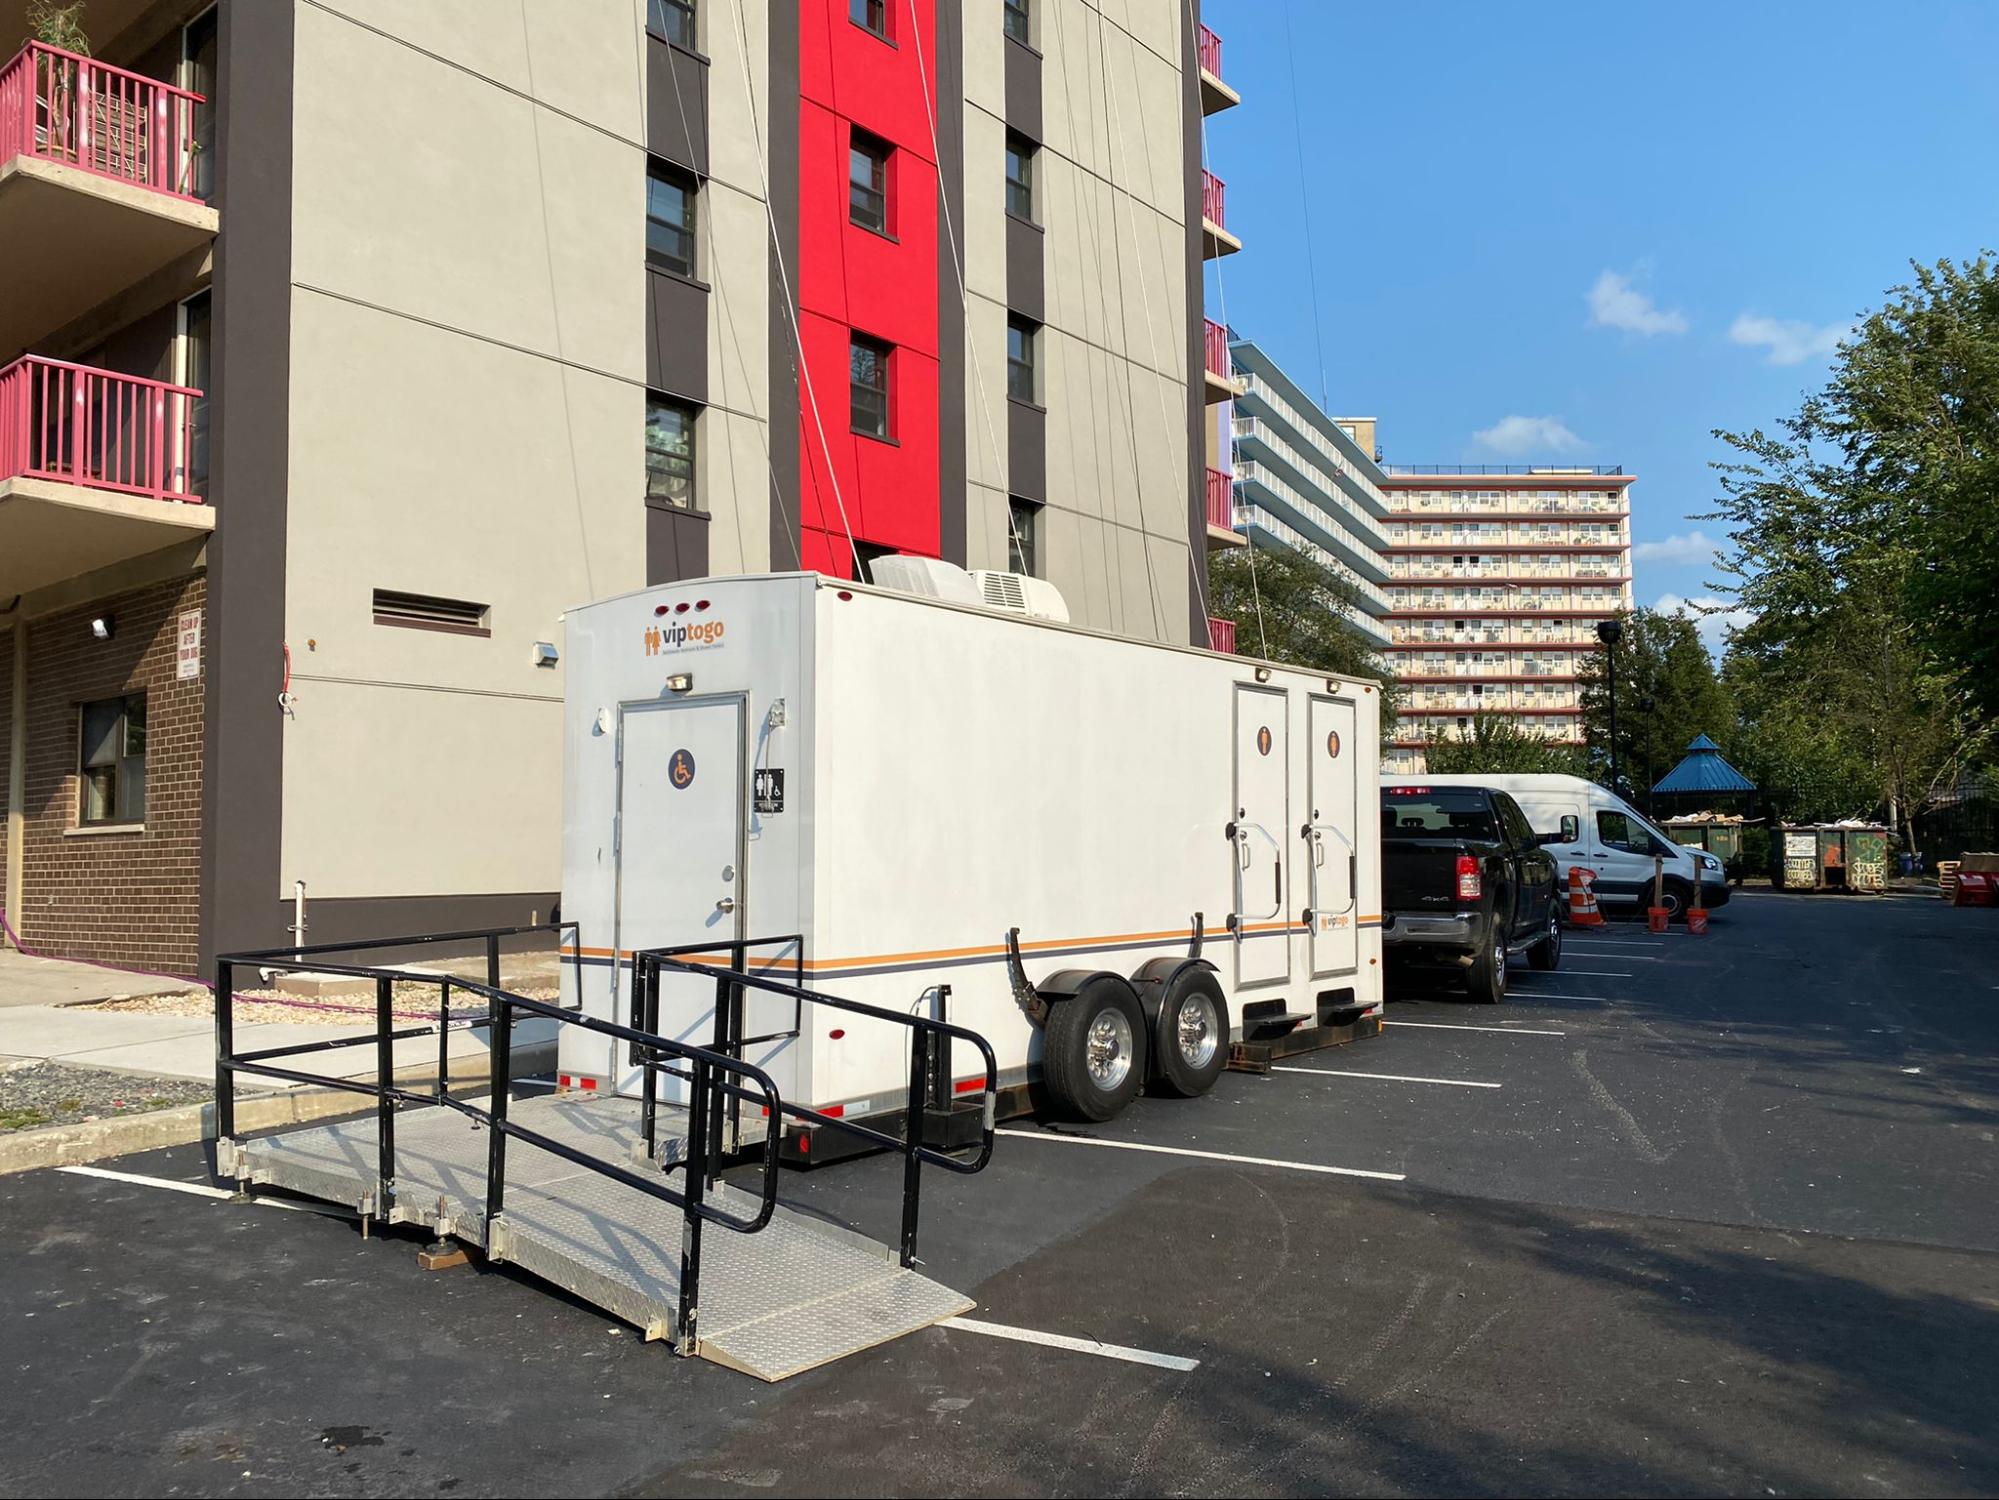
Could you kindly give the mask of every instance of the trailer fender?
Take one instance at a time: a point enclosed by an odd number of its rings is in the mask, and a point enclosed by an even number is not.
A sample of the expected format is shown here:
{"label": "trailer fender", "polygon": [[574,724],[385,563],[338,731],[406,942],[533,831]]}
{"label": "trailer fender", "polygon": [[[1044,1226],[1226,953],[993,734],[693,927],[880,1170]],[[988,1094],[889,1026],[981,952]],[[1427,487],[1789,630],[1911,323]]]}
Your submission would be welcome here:
{"label": "trailer fender", "polygon": [[1197,968],[1219,973],[1215,965],[1206,959],[1179,955],[1161,955],[1148,960],[1133,973],[1130,981],[1139,998],[1149,1029],[1156,1028],[1163,997],[1186,970]]}

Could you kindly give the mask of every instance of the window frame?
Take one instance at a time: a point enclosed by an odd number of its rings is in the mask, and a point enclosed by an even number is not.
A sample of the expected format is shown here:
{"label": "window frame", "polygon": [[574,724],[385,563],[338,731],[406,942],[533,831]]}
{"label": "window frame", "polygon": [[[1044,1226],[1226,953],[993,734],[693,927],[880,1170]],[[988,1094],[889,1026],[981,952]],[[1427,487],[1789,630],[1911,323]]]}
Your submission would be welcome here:
{"label": "window frame", "polygon": [[[856,329],[850,329],[850,432],[877,441],[894,442],[896,426],[894,407],[894,345]],[[862,385],[854,376],[854,355],[864,348],[875,354],[880,376],[879,385]],[[862,425],[860,405],[855,398],[864,392],[879,397],[880,405],[879,425]]]}
{"label": "window frame", "polygon": [[[854,124],[849,132],[848,222],[870,233],[894,240],[894,169],[895,147],[892,143]],[[856,216],[855,197],[857,191],[877,194],[880,200],[880,224],[871,224]],[[879,187],[866,186],[855,181],[854,164],[857,154],[873,164],[879,176]]]}
{"label": "window frame", "polygon": [[[700,179],[688,170],[662,158],[648,156],[646,216],[647,222],[646,257],[649,265],[697,282],[700,270],[699,234],[700,214]],[[654,183],[677,189],[684,193],[684,224],[677,225],[655,214],[652,194]],[[670,252],[655,247],[653,240],[655,226],[669,233],[686,236],[685,266],[677,263]]]}
{"label": "window frame", "polygon": [[1010,494],[1008,498],[1008,570],[1037,578],[1042,576],[1039,571],[1039,562],[1041,518],[1045,508],[1044,504],[1022,496]]}
{"label": "window frame", "polygon": [[[1039,227],[1036,205],[1035,179],[1038,175],[1035,164],[1039,153],[1038,144],[1016,131],[1008,131],[1005,136],[1004,207],[1008,215],[1025,223]],[[1017,179],[1012,169],[1016,158],[1020,161],[1023,175]],[[1018,196],[1024,203],[1024,209],[1015,202]]]}
{"label": "window frame", "polygon": [[[1040,407],[1038,337],[1042,325],[1022,315],[1010,313],[1007,320],[1008,345],[1007,352],[1007,394],[1009,399],[1033,406]],[[1014,351],[1014,337],[1020,334],[1023,357],[1017,358]],[[1023,373],[1028,393],[1024,394],[1016,386]]]}
{"label": "window frame", "polygon": [[[76,828],[143,827],[146,810],[148,744],[146,690],[139,690],[76,703]],[[118,706],[113,731],[118,749],[107,760],[93,761],[86,731],[91,710],[113,704]],[[92,817],[89,812],[93,783],[92,772],[108,770],[111,776],[108,814]],[[132,712],[136,704],[139,740],[137,752],[132,750]],[[128,794],[136,784],[136,807]],[[132,764],[136,763],[136,778],[131,777]]]}
{"label": "window frame", "polygon": [[[848,0],[848,19],[852,25],[878,40],[891,45],[896,45],[890,22],[893,9],[888,0]],[[870,15],[878,18],[879,24],[871,24]],[[861,11],[860,16],[855,13],[857,8]]]}
{"label": "window frame", "polygon": [[[645,458],[645,498],[648,506],[693,514],[702,514],[698,464],[699,446],[698,428],[700,409],[696,404],[656,391],[648,391],[646,399]],[[652,441],[655,411],[663,409],[684,416],[684,454],[669,447],[656,447]],[[671,492],[673,468],[683,465],[684,469],[685,499],[677,499]],[[663,474],[668,476],[664,487],[659,481]]]}
{"label": "window frame", "polygon": [[[647,0],[645,28],[648,33],[672,45],[698,54],[698,7],[695,0]],[[667,24],[669,16],[678,18],[685,35],[680,35]],[[654,26],[655,15],[662,21],[659,27]]]}
{"label": "window frame", "polygon": [[1032,47],[1033,14],[1030,0],[1002,0],[1002,23],[1003,35],[1025,46]]}

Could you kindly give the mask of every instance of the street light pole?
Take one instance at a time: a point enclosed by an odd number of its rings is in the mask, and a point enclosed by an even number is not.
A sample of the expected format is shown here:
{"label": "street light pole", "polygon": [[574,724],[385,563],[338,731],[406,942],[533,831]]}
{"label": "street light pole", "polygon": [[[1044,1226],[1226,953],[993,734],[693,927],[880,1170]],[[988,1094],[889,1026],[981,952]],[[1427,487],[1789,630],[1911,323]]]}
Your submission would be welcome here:
{"label": "street light pole", "polygon": [[1598,623],[1594,630],[1605,651],[1608,689],[1609,729],[1610,787],[1613,793],[1617,793],[1619,781],[1618,774],[1615,683],[1615,648],[1622,635],[1621,621],[1610,620]]}

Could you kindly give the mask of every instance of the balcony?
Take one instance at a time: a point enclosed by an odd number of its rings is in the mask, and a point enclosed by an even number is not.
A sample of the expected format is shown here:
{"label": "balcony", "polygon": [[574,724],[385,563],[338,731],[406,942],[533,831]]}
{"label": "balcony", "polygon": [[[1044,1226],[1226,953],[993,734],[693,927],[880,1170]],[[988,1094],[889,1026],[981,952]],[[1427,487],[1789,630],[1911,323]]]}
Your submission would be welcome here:
{"label": "balcony", "polygon": [[1222,550],[1247,544],[1247,539],[1234,529],[1233,512],[1233,483],[1230,474],[1209,467],[1205,476],[1205,519],[1208,550]]}
{"label": "balcony", "polygon": [[1220,36],[1204,24],[1199,26],[1197,37],[1197,54],[1203,115],[1212,115],[1241,103],[1240,95],[1223,81],[1221,55],[1222,42]]}
{"label": "balcony", "polygon": [[197,136],[206,114],[204,98],[150,78],[38,43],[30,43],[0,71],[0,284],[11,292],[0,300],[0,354],[17,350],[79,317],[109,297],[208,243],[217,232],[217,213],[199,197]]}
{"label": "balcony", "polygon": [[1208,622],[1209,632],[1209,645],[1211,650],[1222,654],[1236,654],[1236,622],[1209,616]]}
{"label": "balcony", "polygon": [[1204,369],[1207,404],[1234,399],[1242,389],[1232,372],[1227,326],[1210,319],[1204,319]]}
{"label": "balcony", "polygon": [[0,598],[19,594],[204,536],[213,529],[213,512],[202,500],[206,463],[205,403],[200,391],[29,356],[0,370]]}
{"label": "balcony", "polygon": [[1213,259],[1235,253],[1242,249],[1242,242],[1225,228],[1225,182],[1204,169],[1202,175],[1203,259]]}

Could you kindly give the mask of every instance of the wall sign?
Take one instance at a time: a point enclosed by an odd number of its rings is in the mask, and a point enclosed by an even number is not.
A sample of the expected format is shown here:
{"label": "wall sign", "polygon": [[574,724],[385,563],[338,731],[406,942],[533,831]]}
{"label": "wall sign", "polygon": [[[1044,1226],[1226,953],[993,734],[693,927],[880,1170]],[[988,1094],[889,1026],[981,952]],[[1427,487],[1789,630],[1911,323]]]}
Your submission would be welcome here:
{"label": "wall sign", "polygon": [[754,773],[754,789],[755,809],[758,814],[770,814],[781,813],[784,809],[784,792],[785,772],[782,768],[756,769]]}
{"label": "wall sign", "polygon": [[684,789],[692,784],[696,773],[696,762],[690,751],[683,748],[673,752],[669,762],[669,779],[674,789]]}
{"label": "wall sign", "polygon": [[176,657],[176,678],[183,681],[200,679],[201,671],[202,610],[183,611],[179,614]]}
{"label": "wall sign", "polygon": [[1337,731],[1329,731],[1327,743],[1329,757],[1334,758],[1339,757],[1341,746],[1340,737]]}
{"label": "wall sign", "polygon": [[1273,741],[1271,729],[1267,726],[1259,727],[1256,741],[1259,754],[1267,756],[1271,750]]}

